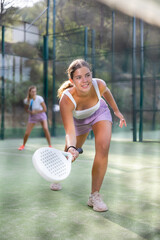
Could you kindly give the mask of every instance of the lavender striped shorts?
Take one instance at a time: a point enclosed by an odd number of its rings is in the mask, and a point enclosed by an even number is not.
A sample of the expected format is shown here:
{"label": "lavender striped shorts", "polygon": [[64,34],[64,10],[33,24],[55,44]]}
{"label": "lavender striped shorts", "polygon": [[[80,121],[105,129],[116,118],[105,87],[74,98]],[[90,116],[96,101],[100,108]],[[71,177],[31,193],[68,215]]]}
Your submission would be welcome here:
{"label": "lavender striped shorts", "polygon": [[41,122],[45,120],[47,120],[47,116],[45,112],[41,112],[43,113],[32,114],[34,115],[29,114],[29,117],[28,122],[31,123],[37,123]]}
{"label": "lavender striped shorts", "polygon": [[76,136],[82,135],[92,130],[92,126],[97,122],[105,120],[112,122],[112,117],[109,109],[107,104],[106,103],[103,99],[101,99],[100,104],[100,108],[93,114],[89,117],[84,119],[78,119],[74,118],[74,123],[76,132]]}

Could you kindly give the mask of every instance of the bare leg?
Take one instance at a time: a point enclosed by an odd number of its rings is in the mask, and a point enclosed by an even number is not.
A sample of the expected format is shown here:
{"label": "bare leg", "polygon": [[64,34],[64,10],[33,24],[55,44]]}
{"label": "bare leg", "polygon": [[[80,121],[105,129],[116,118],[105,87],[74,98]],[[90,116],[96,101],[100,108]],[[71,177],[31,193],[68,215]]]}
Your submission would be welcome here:
{"label": "bare leg", "polygon": [[105,175],[107,169],[108,161],[108,156],[111,138],[111,134],[112,126],[111,122],[107,121],[102,121],[95,123],[93,126],[93,130],[95,137],[95,151],[96,151],[93,165],[92,170],[92,192],[90,193],[93,193],[97,191],[99,192]]}
{"label": "bare leg", "polygon": [[41,122],[41,124],[43,128],[45,135],[46,138],[49,146],[51,146],[51,140],[49,131],[48,126],[47,120],[45,120]]}
{"label": "bare leg", "polygon": [[25,146],[25,145],[32,130],[35,124],[36,123],[28,123],[27,126],[26,130],[23,141],[23,145]]}
{"label": "bare leg", "polygon": [[[77,139],[76,147],[78,148],[82,147],[82,146],[84,143],[89,133],[89,132],[82,135],[76,137]],[[67,147],[65,144],[65,148],[64,151],[68,150],[67,149]]]}

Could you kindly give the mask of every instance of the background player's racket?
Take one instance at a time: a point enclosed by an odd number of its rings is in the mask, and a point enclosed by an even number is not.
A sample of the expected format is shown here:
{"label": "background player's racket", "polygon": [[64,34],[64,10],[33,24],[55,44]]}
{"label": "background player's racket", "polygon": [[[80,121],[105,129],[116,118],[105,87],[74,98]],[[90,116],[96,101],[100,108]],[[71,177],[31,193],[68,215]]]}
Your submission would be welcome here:
{"label": "background player's racket", "polygon": [[29,110],[32,111],[33,99],[30,100]]}
{"label": "background player's racket", "polygon": [[[32,158],[33,164],[38,173],[46,180],[50,182],[58,182],[63,180],[69,176],[71,169],[72,158],[72,154],[68,152],[64,152],[56,149],[54,148],[46,147],[42,147],[35,151]],[[80,153],[82,153],[84,151],[80,148],[79,148],[76,150]]]}

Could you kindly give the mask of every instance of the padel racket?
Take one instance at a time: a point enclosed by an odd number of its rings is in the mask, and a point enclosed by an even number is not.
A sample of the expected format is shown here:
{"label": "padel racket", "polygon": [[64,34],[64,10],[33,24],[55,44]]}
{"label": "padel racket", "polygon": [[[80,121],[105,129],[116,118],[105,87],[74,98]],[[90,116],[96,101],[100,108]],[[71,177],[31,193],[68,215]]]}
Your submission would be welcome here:
{"label": "padel racket", "polygon": [[[33,153],[32,161],[35,168],[40,175],[46,180],[50,182],[59,182],[63,180],[69,176],[71,169],[72,158],[72,154],[68,152],[64,152],[56,149],[54,148],[46,147],[42,147],[35,151],[34,155]],[[79,148],[76,150],[80,153],[82,153],[84,151],[80,148]]]}

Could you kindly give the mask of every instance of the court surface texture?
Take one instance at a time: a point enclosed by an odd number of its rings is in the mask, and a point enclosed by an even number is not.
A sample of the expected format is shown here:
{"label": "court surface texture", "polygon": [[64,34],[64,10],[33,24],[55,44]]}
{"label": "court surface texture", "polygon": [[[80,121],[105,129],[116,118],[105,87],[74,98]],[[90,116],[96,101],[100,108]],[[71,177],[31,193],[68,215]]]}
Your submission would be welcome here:
{"label": "court surface texture", "polygon": [[[86,205],[90,193],[91,179],[91,170],[95,151],[94,148],[94,139],[88,139],[83,147],[84,153],[72,164],[72,168],[70,176],[62,182],[63,190],[56,192],[49,190],[50,183],[46,182],[35,170],[32,163],[32,156],[35,150],[43,146],[47,146],[45,138],[30,138],[24,151],[17,151],[18,147],[21,145],[22,139],[12,139],[0,141],[0,213],[1,217],[0,230],[0,240],[104,240],[160,240],[160,143],[141,143],[123,139],[117,139],[113,137],[110,148],[108,169],[100,192],[104,201],[108,204],[109,211],[101,213],[94,211]],[[63,151],[65,139],[61,137],[52,138],[52,146]]]}

